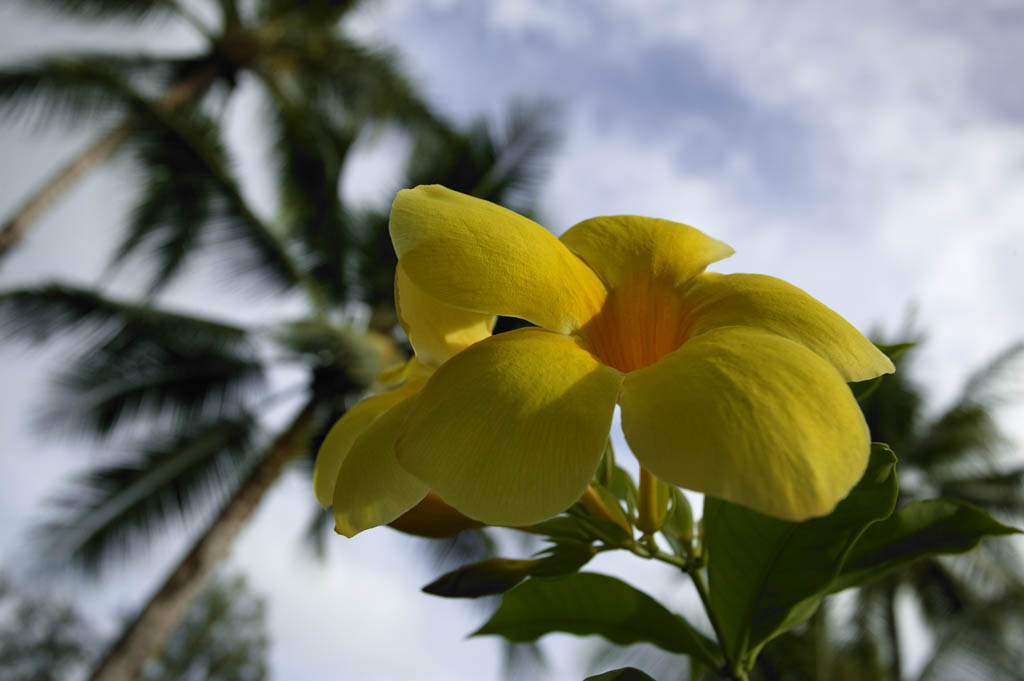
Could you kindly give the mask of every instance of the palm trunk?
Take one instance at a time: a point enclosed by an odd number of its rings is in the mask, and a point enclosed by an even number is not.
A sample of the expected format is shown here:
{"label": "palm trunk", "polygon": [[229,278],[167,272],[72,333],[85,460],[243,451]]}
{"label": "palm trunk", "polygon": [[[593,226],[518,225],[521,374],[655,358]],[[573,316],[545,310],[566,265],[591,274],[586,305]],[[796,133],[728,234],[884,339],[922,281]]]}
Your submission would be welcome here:
{"label": "palm trunk", "polygon": [[[129,116],[112,129],[102,135],[80,153],[65,164],[28,198],[0,229],[0,261],[25,238],[34,225],[90,171],[112,157],[130,137],[134,122]],[[161,99],[161,104],[168,107],[174,107],[198,97],[210,87],[218,75],[214,67],[202,70],[169,88]]]}
{"label": "palm trunk", "polygon": [[116,152],[129,136],[132,128],[131,121],[126,119],[109,131],[98,138],[82,152],[66,164],[25,201],[17,211],[3,226],[0,236],[0,259],[7,255],[12,248],[22,241],[33,225],[53,206],[88,172],[105,161]]}
{"label": "palm trunk", "polygon": [[199,593],[220,562],[226,557],[233,542],[244,528],[271,485],[281,476],[287,464],[307,442],[315,405],[311,399],[271,446],[263,460],[259,462],[222,509],[219,514],[135,618],[127,624],[119,639],[113,644],[93,670],[89,681],[135,681],[145,661],[158,651],[191,602]]}
{"label": "palm trunk", "polygon": [[898,593],[899,582],[894,578],[889,582],[885,605],[885,619],[891,654],[892,680],[897,681],[902,681],[902,655],[896,608],[896,600]]}

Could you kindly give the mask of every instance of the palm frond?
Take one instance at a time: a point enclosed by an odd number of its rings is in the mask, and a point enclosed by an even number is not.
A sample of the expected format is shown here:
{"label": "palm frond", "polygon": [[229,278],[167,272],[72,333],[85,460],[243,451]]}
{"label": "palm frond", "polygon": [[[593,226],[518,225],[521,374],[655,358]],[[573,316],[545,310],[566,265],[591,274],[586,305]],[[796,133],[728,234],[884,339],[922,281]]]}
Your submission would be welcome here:
{"label": "palm frond", "polygon": [[333,536],[333,531],[335,524],[333,512],[330,508],[325,509],[314,503],[311,507],[310,513],[301,537],[301,545],[306,553],[318,561],[325,561],[327,554],[327,540]]}
{"label": "palm frond", "polygon": [[921,671],[917,681],[941,681],[968,678],[979,678],[1010,681],[1018,679],[1024,659],[1017,644],[1024,632],[1023,604],[1020,595],[1013,597],[1000,599],[942,626],[932,657]]}
{"label": "palm frond", "polygon": [[246,329],[189,315],[107,298],[92,290],[57,284],[0,293],[0,333],[37,342],[73,338],[86,349],[70,360],[57,378],[58,390],[41,413],[40,424],[49,430],[61,425],[77,434],[83,433],[101,437],[109,436],[123,423],[152,416],[170,420],[185,419],[237,411],[247,397],[263,388],[264,374],[253,339]]}
{"label": "palm frond", "polygon": [[389,328],[398,323],[394,313],[394,276],[397,259],[388,229],[388,210],[359,210],[352,213],[353,232],[356,236],[356,245],[355,264],[356,282],[352,287],[357,298],[363,301],[376,311],[383,310],[389,317],[387,323],[374,328]]}
{"label": "palm frond", "polygon": [[292,21],[310,24],[317,27],[321,27],[325,24],[333,24],[365,3],[365,0],[307,0],[299,6],[292,0],[259,0],[257,11],[260,18],[281,21]]}
{"label": "palm frond", "polygon": [[938,492],[940,496],[962,499],[1002,517],[1009,518],[1024,518],[1024,467],[1017,467],[1006,470],[991,471],[990,468],[979,475],[945,476],[938,488]]}
{"label": "palm frond", "polygon": [[146,83],[159,89],[170,81],[175,66],[171,61],[142,56],[130,57],[113,54],[85,54],[43,58],[0,69],[0,110],[9,117],[31,120],[38,125],[56,122],[71,124],[94,124],[98,121],[112,122],[130,113],[141,92],[135,89],[137,82]]}
{"label": "palm frond", "polygon": [[977,599],[969,585],[955,572],[951,570],[945,561],[930,556],[911,565],[905,572],[905,580],[912,588],[922,610],[929,621],[940,622],[961,614],[977,603]]}
{"label": "palm frond", "polygon": [[248,346],[250,339],[249,332],[244,328],[187,314],[174,312],[143,304],[109,298],[94,290],[58,283],[52,283],[37,287],[11,290],[0,294],[0,334],[12,338],[23,338],[37,343],[72,336],[81,341],[102,344],[116,336],[171,337],[215,348]]}
{"label": "palm frond", "polygon": [[196,422],[190,427],[163,436],[150,433],[132,454],[111,465],[95,468],[80,476],[51,503],[50,517],[37,527],[35,539],[46,548],[40,553],[52,567],[71,567],[92,575],[140,546],[146,546],[172,523],[195,518],[199,509],[210,508],[236,485],[251,463],[254,441],[257,436],[256,419],[250,415],[244,414],[234,418],[209,422]]}
{"label": "palm frond", "polygon": [[384,49],[362,45],[323,24],[312,29],[306,21],[285,25],[274,43],[273,48],[262,60],[262,70],[272,72],[289,95],[314,107],[334,128],[359,127],[372,123],[391,122],[420,129],[442,130],[445,126],[410,81],[403,76],[399,57]]}
{"label": "palm frond", "polygon": [[335,304],[345,302],[350,274],[347,259],[352,249],[349,219],[341,201],[340,186],[343,166],[354,139],[353,128],[335,129],[315,109],[298,104],[276,89],[266,119],[272,132],[272,149],[278,180],[280,218],[286,234],[302,250],[298,257],[304,269],[320,284]]}
{"label": "palm frond", "polygon": [[967,381],[960,401],[983,405],[989,408],[995,408],[1020,397],[1024,392],[1021,390],[1024,366],[1021,361],[1024,356],[1024,343],[1019,342],[1012,345],[1001,352],[987,364],[972,374]]}
{"label": "palm frond", "polygon": [[550,161],[559,144],[561,136],[558,123],[560,115],[559,108],[552,102],[546,101],[514,102],[508,114],[502,131],[497,137],[493,152],[494,159],[493,166],[473,190],[473,194],[515,208],[532,209],[541,183],[548,173]]}
{"label": "palm frond", "polygon": [[896,371],[893,375],[887,376],[871,394],[859,403],[870,430],[872,439],[889,444],[898,454],[902,463],[908,464],[913,460],[916,441],[922,432],[924,417],[924,391],[913,378],[912,364],[915,354],[912,350],[895,359]]}
{"label": "palm frond", "polygon": [[227,154],[215,123],[194,107],[173,112],[147,102],[147,117],[140,120],[139,128],[130,140],[144,176],[143,191],[130,220],[128,232],[115,257],[117,263],[134,254],[144,253],[158,264],[150,285],[152,291],[166,284],[200,248],[213,248],[224,261],[229,273],[236,277],[256,277],[283,290],[294,286],[303,279],[303,275],[273,231],[250,208],[228,168]]}
{"label": "palm frond", "polygon": [[22,0],[23,4],[34,10],[45,9],[58,14],[67,15],[86,20],[99,20],[124,19],[137,21],[162,16],[172,15],[180,11],[176,0]]}
{"label": "palm frond", "polygon": [[505,681],[531,681],[543,677],[548,666],[543,650],[538,641],[525,643],[503,640],[502,675]]}
{"label": "palm frond", "polygon": [[946,568],[948,572],[969,588],[972,604],[993,602],[1009,595],[1024,596],[1024,577],[1020,570],[1022,556],[1014,542],[983,542],[972,551],[962,555],[945,557],[938,559]]}
{"label": "palm frond", "polygon": [[433,134],[420,136],[412,155],[405,186],[438,183],[459,191],[492,201],[521,212],[531,212],[539,184],[548,169],[548,162],[558,143],[558,108],[548,102],[520,102],[512,105],[503,129],[497,130],[485,119],[479,119],[462,132],[439,135]]}
{"label": "palm frond", "polygon": [[941,467],[954,465],[966,459],[993,461],[999,452],[1010,443],[1002,432],[993,412],[982,404],[958,402],[931,421],[920,438],[914,444],[913,451],[908,452],[908,458],[921,466],[929,467],[931,473],[938,474]]}
{"label": "palm frond", "polygon": [[1024,342],[1010,346],[969,377],[958,400],[932,420],[915,446],[912,456],[913,460],[936,468],[976,457],[991,461],[1008,448],[1010,441],[1003,433],[996,418],[996,409],[1021,396],[1020,380],[1021,358],[1024,354]]}
{"label": "palm frond", "polygon": [[265,384],[264,365],[249,348],[227,348],[207,344],[204,338],[169,331],[145,335],[131,332],[117,335],[73,358],[55,379],[58,388],[41,413],[40,424],[49,428],[64,427],[76,434],[108,437],[121,427],[149,419],[171,425],[238,414],[253,397],[261,395]]}
{"label": "palm frond", "polygon": [[[428,131],[417,137],[406,168],[403,186],[408,187],[424,184],[441,184],[454,190],[484,198],[525,214],[534,213],[537,193],[558,139],[557,109],[547,102],[513,104],[503,132],[497,133],[485,119],[478,120],[465,130]],[[356,263],[359,297],[373,307],[386,306],[393,297],[393,279],[396,260],[388,232],[388,210],[353,211],[351,220],[358,245]]]}

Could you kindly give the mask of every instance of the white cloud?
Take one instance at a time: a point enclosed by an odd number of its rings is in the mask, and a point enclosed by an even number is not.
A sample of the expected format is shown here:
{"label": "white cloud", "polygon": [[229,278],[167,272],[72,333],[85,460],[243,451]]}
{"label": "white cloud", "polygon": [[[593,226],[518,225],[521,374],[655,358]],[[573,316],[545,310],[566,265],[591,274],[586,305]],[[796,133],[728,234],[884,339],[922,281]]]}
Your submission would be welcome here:
{"label": "white cloud", "polygon": [[[689,48],[722,85],[741,93],[751,110],[787,118],[813,143],[800,171],[813,176],[826,213],[809,206],[801,217],[798,197],[791,199],[790,211],[762,203],[745,191],[771,172],[754,157],[732,154],[739,171],[684,173],[673,163],[671,151],[687,147],[681,131],[662,131],[662,144],[654,145],[627,122],[610,131],[587,124],[588,110],[573,121],[571,138],[549,192],[573,218],[617,209],[681,218],[734,241],[740,263],[751,249],[777,258],[781,269],[863,323],[886,318],[892,328],[911,299],[921,301],[924,325],[933,331],[927,353],[942,386],[941,396],[948,397],[968,369],[1024,332],[1020,314],[1024,276],[1018,242],[1024,234],[1024,131],[1019,120],[1005,119],[992,103],[997,91],[980,90],[976,75],[1006,60],[1007,38],[1019,23],[993,11],[1008,8],[992,3],[988,13],[957,3],[894,5],[890,3],[799,3],[769,6],[754,2],[693,5],[665,2],[644,5],[624,2],[603,6],[607,49],[627,57],[658,44]],[[544,31],[550,40],[572,45],[571,18],[556,22],[524,12],[514,30]],[[874,281],[866,287],[856,282],[858,268]],[[757,257],[764,270],[780,273],[765,257]]]}

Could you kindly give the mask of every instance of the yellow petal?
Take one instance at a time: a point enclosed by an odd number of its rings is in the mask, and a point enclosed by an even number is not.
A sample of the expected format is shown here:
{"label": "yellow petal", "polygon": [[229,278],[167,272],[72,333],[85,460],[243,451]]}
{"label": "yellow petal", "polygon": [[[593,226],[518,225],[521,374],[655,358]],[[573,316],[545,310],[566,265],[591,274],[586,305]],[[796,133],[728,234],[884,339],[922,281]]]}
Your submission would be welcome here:
{"label": "yellow petal", "polygon": [[593,272],[544,228],[530,220],[495,204],[434,185],[399,192],[391,209],[390,233],[401,264],[410,278],[428,294],[450,305],[482,313],[518,317],[556,331],[568,333],[589,320],[602,305],[605,293],[604,287]]}
{"label": "yellow petal", "polygon": [[361,401],[348,410],[331,428],[320,447],[314,467],[313,480],[315,496],[322,507],[327,508],[333,503],[335,485],[339,470],[358,437],[379,417],[400,402],[417,393],[424,383],[424,379],[395,390],[374,395]]}
{"label": "yellow petal", "polygon": [[657,281],[670,288],[684,283],[703,271],[710,264],[730,256],[735,252],[731,247],[690,226],[661,219],[632,216],[606,216],[586,220],[565,231],[560,240],[595,271],[610,289],[623,289],[635,286],[638,279],[648,282]]}
{"label": "yellow petal", "polygon": [[491,335],[495,317],[450,306],[429,295],[414,283],[405,272],[400,262],[396,270],[395,299],[399,319],[419,360],[430,366],[436,367],[464,348]]}
{"label": "yellow petal", "polygon": [[425,484],[411,475],[397,463],[394,450],[394,441],[403,421],[416,400],[415,389],[412,394],[393,406],[376,419],[355,441],[339,470],[333,498],[333,507],[337,533],[350,537],[366,529],[390,523],[418,504],[430,490]]}
{"label": "yellow petal", "polygon": [[470,517],[492,525],[523,525],[537,522],[565,510],[585,492],[607,443],[612,415],[621,382],[621,374],[597,361],[568,337],[538,329],[521,329],[493,337],[471,346],[442,366],[429,380],[407,420],[397,445],[399,462],[455,508]]}
{"label": "yellow petal", "polygon": [[682,306],[693,335],[724,326],[743,325],[767,330],[802,344],[833,364],[846,381],[863,381],[894,370],[892,362],[855,328],[838,314],[797,287],[767,275],[706,273],[696,278],[684,295]]}
{"label": "yellow petal", "polygon": [[741,326],[713,330],[689,340],[678,350],[650,366],[625,376],[621,400],[623,430],[630,447],[643,465],[665,482],[731,501],[777,517],[798,521],[829,513],[861,477],[868,459],[870,441],[867,427],[852,393],[833,366],[804,346],[767,331]]}
{"label": "yellow petal", "polygon": [[434,369],[422,363],[415,355],[403,363],[394,365],[380,372],[377,376],[377,383],[383,386],[396,386],[406,381],[428,378]]}

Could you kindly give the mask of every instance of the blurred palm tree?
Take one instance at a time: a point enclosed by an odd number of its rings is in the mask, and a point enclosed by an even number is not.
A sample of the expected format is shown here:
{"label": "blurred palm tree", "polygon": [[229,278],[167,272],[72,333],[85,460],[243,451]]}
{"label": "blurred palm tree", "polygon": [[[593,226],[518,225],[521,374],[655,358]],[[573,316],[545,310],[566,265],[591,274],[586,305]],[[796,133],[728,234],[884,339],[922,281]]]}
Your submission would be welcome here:
{"label": "blurred palm tree", "polygon": [[[1004,521],[1019,526],[1024,518],[1024,463],[997,421],[997,410],[1021,395],[1021,360],[1024,344],[1012,345],[969,376],[954,403],[932,416],[926,409],[925,391],[913,380],[913,349],[897,360],[899,370],[861,403],[874,439],[890,443],[900,458],[900,505],[935,496],[963,499],[982,508]],[[1024,658],[1006,629],[1024,625],[1024,611],[1008,606],[1020,603],[1024,592],[1024,564],[1014,542],[983,542],[973,551],[957,557],[928,557],[857,592],[859,616],[853,620],[853,645],[863,648],[874,644],[877,657],[887,663],[888,677],[897,681],[905,677],[897,599],[904,595],[915,602],[936,641],[935,657],[922,678],[945,679],[946,660],[974,657],[982,678],[1018,678]],[[885,635],[877,635],[880,622]]]}
{"label": "blurred palm tree", "polygon": [[[42,526],[40,556],[94,573],[153,541],[170,522],[183,519],[203,528],[195,544],[104,657],[91,679],[132,679],[145,659],[157,649],[274,482],[297,457],[310,464],[329,427],[373,382],[378,369],[401,359],[402,349],[391,334],[395,326],[392,283],[395,261],[387,236],[388,206],[353,211],[343,204],[338,194],[338,149],[351,142],[350,130],[317,119],[326,112],[315,109],[282,124],[329,135],[335,143],[301,145],[302,135],[280,137],[282,220],[294,229],[264,229],[268,252],[288,254],[289,272],[303,294],[304,314],[249,327],[166,309],[150,302],[115,300],[96,291],[55,284],[0,294],[0,325],[11,334],[39,342],[54,338],[74,339],[76,350],[59,373],[59,390],[41,418],[48,432],[61,423],[78,433],[114,443],[122,453],[75,480],[53,506],[53,516]],[[480,121],[459,132],[450,128],[422,132],[413,144],[405,186],[427,181],[443,183],[529,213],[543,164],[555,140],[554,109],[538,105],[514,107],[501,130]],[[145,204],[154,212],[139,224],[148,229],[165,214],[197,231],[253,216],[225,165],[212,166],[185,149],[168,149],[169,140],[152,139],[152,152],[173,156],[187,172],[166,177],[161,200]],[[250,259],[243,273],[258,282],[278,281],[280,260]],[[309,536],[320,540],[332,526],[330,514],[317,508],[310,525]],[[357,324],[355,310],[374,309],[370,326]],[[157,267],[165,266],[164,251],[158,251]]]}
{"label": "blurred palm tree", "polygon": [[7,579],[4,574],[0,572],[0,665],[5,681],[65,681],[80,676],[87,666],[97,636],[71,604],[35,594],[19,593]]}
{"label": "blurred palm tree", "polygon": [[[161,19],[185,25],[198,36],[201,47],[192,54],[159,55],[123,51],[54,54],[0,70],[0,110],[30,118],[34,124],[61,122],[103,130],[94,141],[52,176],[12,214],[0,230],[0,259],[19,243],[44,213],[85,174],[120,151],[130,151],[137,164],[142,190],[117,256],[146,251],[160,265],[153,270],[153,286],[164,284],[199,246],[220,245],[255,257],[261,271],[286,286],[310,269],[295,267],[261,219],[249,212],[229,172],[214,115],[244,78],[257,85],[265,106],[265,125],[279,153],[277,168],[288,177],[281,189],[324,190],[321,186],[305,187],[302,171],[307,156],[317,156],[318,170],[337,180],[349,147],[369,123],[397,123],[408,128],[436,128],[442,125],[398,69],[393,54],[366,46],[345,33],[341,21],[362,3],[357,0],[315,0],[299,3],[282,0],[25,0],[27,9],[48,9],[83,22],[114,20],[142,25]],[[341,217],[325,213],[333,203],[321,202],[314,213],[294,212],[282,227],[299,240],[314,234],[324,221]],[[201,166],[223,185],[214,197],[203,182],[191,182],[188,204],[173,206],[166,201],[185,196],[192,166]],[[197,220],[196,212],[222,211],[224,221]],[[285,208],[309,207],[302,200]]]}

